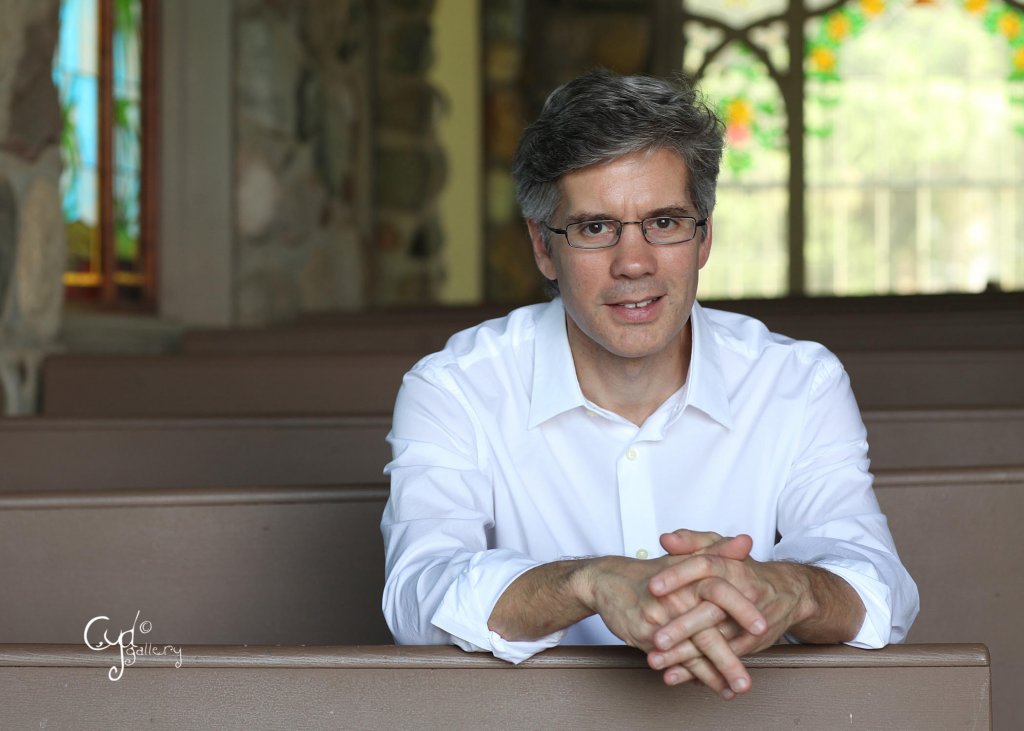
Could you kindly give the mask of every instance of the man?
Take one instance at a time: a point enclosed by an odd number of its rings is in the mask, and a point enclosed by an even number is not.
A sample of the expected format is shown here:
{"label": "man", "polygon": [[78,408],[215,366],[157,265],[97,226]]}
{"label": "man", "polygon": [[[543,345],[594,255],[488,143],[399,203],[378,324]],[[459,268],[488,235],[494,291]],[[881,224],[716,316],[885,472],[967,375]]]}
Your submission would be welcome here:
{"label": "man", "polygon": [[538,267],[559,296],[455,335],[442,351],[422,360],[407,374],[397,400],[392,431],[391,496],[381,521],[386,547],[385,616],[398,643],[453,644],[516,662],[555,644],[629,644],[643,650],[668,685],[697,679],[727,699],[750,689],[750,676],[739,658],[784,639],[875,647],[903,640],[918,609],[917,589],[901,564],[871,488],[864,428],[847,377],[836,357],[820,346],[773,335],[751,318],[701,308],[695,300],[699,272],[710,256],[715,189],[722,149],[722,124],[686,84],[594,71],[556,90],[521,140],[513,165],[517,191]]}

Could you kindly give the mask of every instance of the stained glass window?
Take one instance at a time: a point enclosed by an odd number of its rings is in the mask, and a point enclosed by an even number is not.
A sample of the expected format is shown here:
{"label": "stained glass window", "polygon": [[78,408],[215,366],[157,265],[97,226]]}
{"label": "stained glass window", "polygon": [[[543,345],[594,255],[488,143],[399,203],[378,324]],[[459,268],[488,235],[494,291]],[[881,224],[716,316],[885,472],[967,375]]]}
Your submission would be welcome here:
{"label": "stained glass window", "polygon": [[64,123],[62,139],[64,212],[68,235],[68,261],[64,280],[71,298],[95,299],[105,302],[144,302],[152,300],[154,244],[152,233],[153,213],[145,195],[147,176],[152,180],[152,147],[154,140],[143,132],[146,109],[143,93],[156,93],[144,84],[144,69],[153,62],[144,54],[152,36],[152,21],[143,23],[148,4],[145,0],[61,0],[60,35],[53,74],[60,93]]}
{"label": "stained glass window", "polygon": [[[684,0],[683,66],[717,103],[727,124],[728,143],[715,218],[715,249],[700,286],[704,297],[772,296],[789,293],[830,295],[945,292],[1024,288],[1024,175],[1024,14],[1019,3],[983,0],[851,0],[844,3],[765,0]],[[804,55],[796,67],[789,63],[794,47]]]}

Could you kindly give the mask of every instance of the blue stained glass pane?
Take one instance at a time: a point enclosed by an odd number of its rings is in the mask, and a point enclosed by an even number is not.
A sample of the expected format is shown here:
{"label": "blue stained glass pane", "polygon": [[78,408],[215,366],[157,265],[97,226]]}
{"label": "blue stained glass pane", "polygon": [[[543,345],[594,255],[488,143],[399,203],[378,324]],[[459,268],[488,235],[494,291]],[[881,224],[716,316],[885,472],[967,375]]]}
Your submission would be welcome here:
{"label": "blue stained glass pane", "polygon": [[53,72],[55,83],[59,91],[64,121],[62,133],[62,151],[64,166],[62,177],[63,208],[65,220],[69,225],[68,272],[97,273],[100,269],[97,231],[99,221],[98,136],[98,8],[95,0],[62,0],[60,12],[60,34]]}

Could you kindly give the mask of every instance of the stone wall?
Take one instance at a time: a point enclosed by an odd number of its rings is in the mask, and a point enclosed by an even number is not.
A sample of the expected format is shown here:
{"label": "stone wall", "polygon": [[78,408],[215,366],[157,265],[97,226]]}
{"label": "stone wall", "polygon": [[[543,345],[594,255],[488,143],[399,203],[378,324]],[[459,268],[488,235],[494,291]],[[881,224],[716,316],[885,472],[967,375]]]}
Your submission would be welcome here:
{"label": "stone wall", "polygon": [[52,60],[58,32],[59,0],[5,0],[0,25],[0,382],[0,398],[3,414],[26,413],[34,409],[36,374],[41,357],[52,347],[59,328],[63,299],[62,275],[65,261],[65,245],[59,187],[61,168],[59,145],[61,119],[57,92],[52,80]]}
{"label": "stone wall", "polygon": [[425,79],[432,60],[431,25],[432,0],[300,0],[236,0],[236,94],[237,311],[239,325],[287,321],[304,312],[435,301],[441,281],[440,255],[441,235],[434,204],[444,180],[444,158],[433,131],[437,94]]}
{"label": "stone wall", "polygon": [[443,237],[437,206],[446,175],[446,161],[436,133],[436,120],[443,101],[426,76],[434,60],[432,24],[433,0],[383,0],[375,4],[376,26],[374,177],[375,220],[375,253],[368,272],[372,286],[368,293],[367,305],[385,305],[431,303],[437,301],[444,275],[441,253]]}
{"label": "stone wall", "polygon": [[369,172],[370,71],[369,4],[362,0],[304,0],[295,3],[272,0],[235,0],[236,241],[237,319],[243,325],[287,321],[302,312],[360,308],[365,300],[364,276],[372,230]]}

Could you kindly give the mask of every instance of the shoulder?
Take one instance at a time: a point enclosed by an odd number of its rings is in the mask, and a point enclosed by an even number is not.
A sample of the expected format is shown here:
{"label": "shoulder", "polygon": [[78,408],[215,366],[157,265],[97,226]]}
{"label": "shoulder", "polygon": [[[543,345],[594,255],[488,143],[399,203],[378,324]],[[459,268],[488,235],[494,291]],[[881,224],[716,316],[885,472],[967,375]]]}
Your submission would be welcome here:
{"label": "shoulder", "polygon": [[821,343],[804,340],[796,340],[780,333],[773,332],[760,320],[742,314],[702,307],[703,315],[725,366],[730,366],[759,373],[797,376],[802,374],[810,376],[815,382],[837,377],[844,372],[839,358]]}
{"label": "shoulder", "polygon": [[460,374],[464,375],[488,371],[520,370],[528,365],[532,366],[532,358],[538,323],[552,303],[543,303],[516,308],[503,317],[491,319],[453,334],[442,350],[426,356],[416,363],[408,375],[416,375],[429,379]]}

